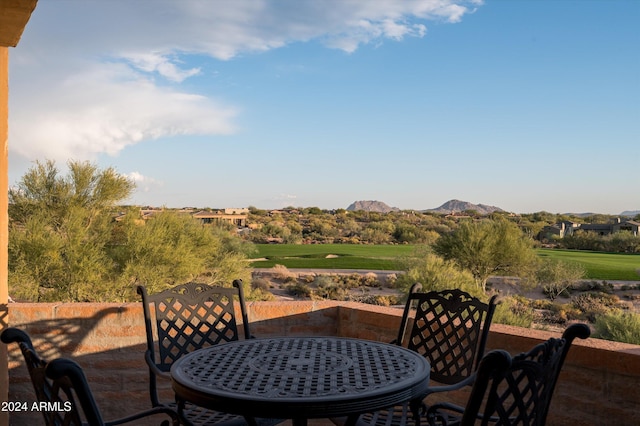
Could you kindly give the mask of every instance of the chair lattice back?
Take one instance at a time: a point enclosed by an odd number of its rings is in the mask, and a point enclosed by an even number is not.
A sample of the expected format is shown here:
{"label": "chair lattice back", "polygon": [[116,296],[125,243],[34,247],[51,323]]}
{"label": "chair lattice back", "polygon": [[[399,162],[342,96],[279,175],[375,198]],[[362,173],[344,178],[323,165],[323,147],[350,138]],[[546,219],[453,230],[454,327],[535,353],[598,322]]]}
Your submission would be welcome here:
{"label": "chair lattice back", "polygon": [[[472,374],[484,352],[489,328],[495,307],[495,295],[487,304],[459,289],[418,293],[419,285],[414,285],[407,301],[400,331],[397,341],[401,344],[404,338],[408,348],[422,354],[431,363],[431,379],[444,384],[455,384],[467,378]],[[415,313],[409,336],[404,337],[410,311],[415,304]]]}
{"label": "chair lattice back", "polygon": [[[478,379],[472,391],[469,402],[462,419],[462,425],[475,425],[478,411],[482,413],[482,425],[524,425],[541,426],[545,423],[553,392],[563,364],[574,337],[587,338],[590,333],[588,326],[579,323],[568,328],[560,339],[553,338],[536,346],[528,352],[516,356],[500,368],[479,366]],[[480,410],[481,402],[486,400],[484,409]],[[490,373],[483,371],[488,369],[493,369]]]}
{"label": "chair lattice back", "polygon": [[[236,279],[233,288],[215,287],[204,284],[191,282],[186,284],[182,284],[152,296],[147,295],[142,287],[138,291],[142,296],[147,326],[148,349],[152,351],[152,357],[160,370],[168,371],[175,360],[187,353],[203,347],[239,339],[234,303],[237,296],[240,300],[245,336],[248,336],[248,323],[245,312],[241,281]],[[153,342],[153,328],[157,339],[157,347]],[[156,319],[152,321],[152,310]]]}

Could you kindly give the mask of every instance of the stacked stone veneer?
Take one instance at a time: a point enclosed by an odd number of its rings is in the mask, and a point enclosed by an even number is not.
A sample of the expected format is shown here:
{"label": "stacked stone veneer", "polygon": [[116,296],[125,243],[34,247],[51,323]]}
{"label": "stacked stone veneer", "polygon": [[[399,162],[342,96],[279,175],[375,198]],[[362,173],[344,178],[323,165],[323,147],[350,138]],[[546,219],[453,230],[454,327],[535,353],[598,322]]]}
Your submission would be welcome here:
{"label": "stacked stone veneer", "polygon": [[[110,419],[150,407],[148,393],[148,372],[142,356],[146,347],[142,308],[139,303],[115,304],[48,304],[19,304],[9,305],[9,325],[23,329],[32,336],[36,349],[47,359],[62,356],[74,358],[84,369],[104,417]],[[601,425],[640,424],[640,347],[592,339],[576,342],[570,351],[555,393],[548,421],[548,425]],[[248,302],[249,319],[252,333],[258,337],[308,335],[334,335],[384,341],[395,339],[402,310],[354,303],[301,301],[297,302]],[[557,334],[495,324],[491,329],[488,349],[501,348],[513,353],[525,351],[537,343]],[[13,344],[9,351],[10,401],[34,401],[34,395],[22,357]],[[10,425],[29,425],[42,423],[39,413],[11,413]],[[463,391],[445,398],[464,403],[467,393]],[[165,387],[165,396],[169,401],[172,397],[170,387]]]}

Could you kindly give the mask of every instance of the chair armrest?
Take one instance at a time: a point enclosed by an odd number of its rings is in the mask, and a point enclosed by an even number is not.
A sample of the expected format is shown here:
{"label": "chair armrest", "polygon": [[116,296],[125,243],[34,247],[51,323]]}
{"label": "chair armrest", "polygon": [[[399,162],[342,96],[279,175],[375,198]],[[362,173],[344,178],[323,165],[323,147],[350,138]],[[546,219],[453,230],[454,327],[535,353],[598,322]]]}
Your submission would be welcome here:
{"label": "chair armrest", "polygon": [[170,379],[170,374],[169,372],[165,372],[159,369],[155,363],[151,358],[150,351],[146,350],[148,351],[145,351],[145,360],[148,366],[152,371],[155,375]]}
{"label": "chair armrest", "polygon": [[429,387],[425,396],[427,396],[433,393],[454,391],[468,386],[472,385],[475,380],[475,374],[472,375],[461,381],[457,383],[449,385],[435,386],[431,386]]}
{"label": "chair armrest", "polygon": [[118,419],[105,422],[105,426],[114,426],[126,423],[128,423],[147,417],[160,414],[165,414],[169,416],[171,420],[170,424],[167,420],[166,420],[161,423],[163,425],[170,425],[176,426],[180,424],[180,421],[177,413],[173,410],[167,407],[162,406],[158,406],[151,409],[147,410],[125,417]]}

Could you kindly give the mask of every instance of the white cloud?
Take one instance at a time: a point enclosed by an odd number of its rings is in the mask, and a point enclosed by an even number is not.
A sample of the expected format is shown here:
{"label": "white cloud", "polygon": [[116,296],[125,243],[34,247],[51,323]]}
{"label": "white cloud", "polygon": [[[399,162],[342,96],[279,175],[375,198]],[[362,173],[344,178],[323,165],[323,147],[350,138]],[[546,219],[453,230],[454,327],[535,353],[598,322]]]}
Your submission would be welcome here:
{"label": "white cloud", "polygon": [[91,159],[100,154],[116,155],[126,147],[144,141],[172,135],[232,134],[237,109],[185,89],[179,84],[201,72],[200,68],[188,66],[179,60],[194,53],[224,60],[229,60],[241,54],[271,50],[295,42],[318,40],[328,47],[353,52],[363,45],[382,42],[386,39],[400,41],[407,37],[423,37],[426,32],[425,20],[456,22],[482,2],[475,0],[410,0],[399,2],[348,0],[337,1],[269,0],[215,1],[93,2],[41,0],[10,62],[11,91],[10,146],[12,153],[26,159],[47,158],[56,160]]}
{"label": "white cloud", "polygon": [[237,112],[232,108],[219,106],[211,100],[200,95],[184,93],[174,88],[157,85],[150,79],[135,73],[123,64],[109,63],[91,65],[79,70],[74,70],[65,78],[61,78],[54,86],[42,88],[42,93],[32,86],[20,95],[12,97],[11,111],[10,146],[14,153],[29,158],[45,158],[65,161],[69,159],[92,159],[99,153],[115,155],[127,146],[146,140],[175,135],[206,134],[228,134],[234,130],[231,120]]}
{"label": "white cloud", "polygon": [[135,171],[125,175],[130,179],[136,184],[136,190],[144,192],[149,192],[153,189],[163,186],[163,182],[147,176],[145,176],[138,172]]}
{"label": "white cloud", "polygon": [[181,70],[176,63],[172,63],[169,58],[155,53],[144,53],[142,54],[122,55],[123,58],[128,60],[135,68],[148,73],[156,72],[162,76],[174,82],[180,83],[187,78],[191,77],[200,73],[200,68],[194,68],[186,70]]}

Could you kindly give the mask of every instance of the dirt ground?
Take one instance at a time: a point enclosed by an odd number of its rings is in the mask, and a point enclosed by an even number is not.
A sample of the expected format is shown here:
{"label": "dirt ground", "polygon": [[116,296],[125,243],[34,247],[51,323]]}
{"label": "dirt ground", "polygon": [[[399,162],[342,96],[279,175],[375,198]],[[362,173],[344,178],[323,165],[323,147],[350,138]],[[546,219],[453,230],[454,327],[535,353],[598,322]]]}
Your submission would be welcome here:
{"label": "dirt ground", "polygon": [[[348,291],[354,300],[377,296],[387,296],[391,299],[401,296],[400,292],[389,285],[390,278],[400,273],[400,271],[371,271],[292,269],[287,271],[290,275],[288,279],[270,269],[256,269],[253,274],[255,283],[258,278],[263,284],[268,283],[268,291],[274,295],[276,300],[303,300],[307,298],[291,294],[287,288],[293,281],[311,286],[315,277],[322,275],[349,275],[355,273],[362,275],[375,275],[380,285],[355,288]],[[640,281],[606,281],[611,289],[610,294],[618,298],[618,306],[624,307],[630,311],[640,313]],[[527,291],[521,291],[517,279],[508,277],[492,277],[489,281],[490,290],[498,292],[499,298],[514,295],[519,295],[531,300],[549,300],[540,288]],[[558,304],[569,304],[572,298],[582,293],[590,292],[589,287],[599,282],[584,279],[580,291],[573,290],[568,297],[559,296],[554,302]],[[548,322],[540,322],[533,320],[536,327],[550,329],[556,328],[563,329],[562,325],[554,324],[554,321]]]}

